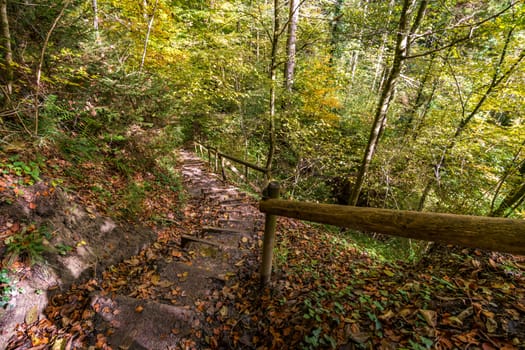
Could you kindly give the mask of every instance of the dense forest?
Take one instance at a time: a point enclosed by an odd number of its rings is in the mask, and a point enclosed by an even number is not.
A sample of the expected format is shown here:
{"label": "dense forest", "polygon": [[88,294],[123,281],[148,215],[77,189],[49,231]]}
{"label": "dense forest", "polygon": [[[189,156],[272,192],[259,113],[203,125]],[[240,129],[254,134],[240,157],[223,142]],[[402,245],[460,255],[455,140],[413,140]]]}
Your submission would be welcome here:
{"label": "dense forest", "polygon": [[[349,205],[340,210],[389,211],[362,207],[509,218],[514,220],[488,218],[521,227],[525,214],[525,6],[524,0],[141,0],[0,0],[0,348],[12,349],[172,349],[458,349],[519,349],[525,344],[525,257],[456,246],[351,231],[279,217],[275,246],[267,245],[259,191],[270,179],[279,182],[283,199]],[[209,171],[213,168],[211,157],[204,161],[191,151],[197,142],[261,169],[265,179],[255,173],[241,173],[252,187],[248,195]],[[262,246],[269,247],[271,281],[261,288],[259,264]],[[463,241],[481,237],[473,230],[465,233]],[[440,229],[448,230],[447,223],[436,221]]]}
{"label": "dense forest", "polygon": [[136,130],[155,129],[159,133],[154,143],[138,145],[151,150],[174,147],[187,140],[198,139],[252,162],[272,167],[272,176],[283,182],[289,197],[391,208],[498,216],[523,217],[525,196],[524,74],[524,6],[522,1],[208,1],[63,1],[15,2],[3,0],[1,4],[2,41],[1,84],[2,148],[8,149],[21,142],[36,149],[57,146],[65,152],[87,155],[100,148],[111,155],[113,145],[127,143]]}

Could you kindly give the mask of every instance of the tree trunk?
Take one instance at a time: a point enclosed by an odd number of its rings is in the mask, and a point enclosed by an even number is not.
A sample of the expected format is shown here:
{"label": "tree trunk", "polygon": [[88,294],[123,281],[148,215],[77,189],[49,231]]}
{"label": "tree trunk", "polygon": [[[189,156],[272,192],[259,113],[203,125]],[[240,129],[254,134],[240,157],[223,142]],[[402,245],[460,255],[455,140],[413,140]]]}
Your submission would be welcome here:
{"label": "tree trunk", "polygon": [[51,27],[47,33],[41,50],[39,62],[36,74],[36,83],[34,101],[35,115],[35,125],[34,134],[38,136],[39,122],[39,99],[41,84],[41,79],[42,71],[45,55],[50,38],[58,23],[63,16],[67,8],[72,0],[66,0],[60,12],[54,21]]}
{"label": "tree trunk", "polygon": [[274,0],[273,32],[271,39],[271,52],[269,72],[270,84],[270,96],[269,129],[269,146],[266,165],[267,173],[267,180],[271,180],[271,171],[275,150],[276,143],[275,128],[276,93],[277,56],[278,44],[280,33],[279,8],[279,0]]}
{"label": "tree trunk", "polygon": [[299,0],[289,0],[289,16],[288,27],[287,50],[287,59],[284,72],[285,81],[284,85],[286,90],[291,93],[294,80],[295,61],[296,51],[296,35],[299,16],[300,4]]}
{"label": "tree trunk", "polygon": [[[383,63],[383,58],[387,44],[388,40],[388,33],[389,32],[385,31],[382,36],[382,42],[377,59],[375,73],[374,78],[372,83],[372,87],[371,91],[376,91],[380,91],[382,86],[382,81],[381,77],[384,70]],[[395,0],[391,0],[389,4],[388,18],[390,19],[395,4]],[[376,89],[376,84],[378,80],[380,81],[377,90]]]}
{"label": "tree trunk", "polygon": [[5,77],[6,91],[7,95],[12,95],[12,87],[14,74],[13,73],[13,60],[11,42],[11,36],[9,26],[9,21],[7,11],[7,0],[0,0],[0,14],[1,36],[0,46],[3,50],[5,69],[4,67]]}
{"label": "tree trunk", "polygon": [[98,4],[97,0],[92,0],[93,12],[93,25],[95,33],[95,41],[97,44],[100,43],[99,23],[98,12]]}
{"label": "tree trunk", "polygon": [[337,55],[339,42],[340,42],[341,30],[341,19],[343,15],[342,12],[342,8],[345,0],[336,0],[333,13],[333,18],[331,23],[330,34],[330,63],[333,64],[334,58]]}
{"label": "tree trunk", "polygon": [[410,16],[415,4],[416,0],[404,0],[399,22],[398,27],[394,59],[381,93],[377,106],[374,119],[365,153],[351,194],[349,200],[349,205],[356,205],[366,176],[377,146],[386,123],[388,110],[394,95],[396,83],[401,71],[404,58],[409,55],[410,45],[410,37],[417,29],[424,15],[427,3],[427,0],[421,0],[417,14],[411,27],[409,28]]}
{"label": "tree trunk", "polygon": [[434,69],[435,54],[432,54],[428,65],[424,75],[420,81],[416,96],[415,102],[409,107],[407,112],[405,116],[405,122],[403,136],[406,137],[409,133],[413,127],[414,121],[419,109],[423,106],[428,99],[424,93],[427,83],[429,80]]}
{"label": "tree trunk", "polygon": [[[520,205],[524,201],[525,197],[525,178],[519,187],[512,191],[505,197],[496,210],[493,211],[490,216],[509,216],[513,209],[514,209]],[[512,209],[506,214],[507,209]]]}
{"label": "tree trunk", "polygon": [[[525,141],[523,141],[518,150],[515,154],[512,161],[511,165],[507,168],[498,182],[491,202],[490,213],[492,216],[495,211],[495,203],[499,195],[501,189],[507,178],[513,174],[513,167],[515,171],[516,166],[515,165],[520,156],[522,150],[525,145]],[[522,175],[525,175],[525,159],[519,163],[517,167]]]}
{"label": "tree trunk", "polygon": [[144,65],[147,52],[147,49],[150,35],[153,24],[155,14],[158,4],[158,0],[156,0],[153,9],[151,16],[149,20],[146,36],[144,44],[143,52],[139,69],[139,72],[143,72],[142,71]]}
{"label": "tree trunk", "polygon": [[[455,146],[460,136],[465,131],[467,126],[477,114],[487,99],[497,86],[508,77],[519,67],[521,62],[525,57],[525,50],[522,50],[518,58],[506,71],[502,73],[502,68],[506,57],[509,44],[511,40],[514,28],[511,28],[507,35],[505,43],[498,62],[496,66],[490,83],[485,92],[470,113],[465,117],[461,119],[451,140],[444,150],[437,164],[434,165],[435,176],[429,180],[427,187],[432,185],[435,181],[439,184],[442,169],[449,153]],[[430,189],[424,193],[420,201],[420,207],[423,208]],[[465,106],[463,106],[463,110],[465,110]]]}

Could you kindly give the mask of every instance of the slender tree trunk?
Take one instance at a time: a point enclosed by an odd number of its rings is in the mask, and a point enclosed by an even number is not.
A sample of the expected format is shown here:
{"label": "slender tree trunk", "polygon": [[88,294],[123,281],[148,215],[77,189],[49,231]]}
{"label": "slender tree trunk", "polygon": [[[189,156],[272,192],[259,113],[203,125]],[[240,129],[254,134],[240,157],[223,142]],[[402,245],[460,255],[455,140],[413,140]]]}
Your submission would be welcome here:
{"label": "slender tree trunk", "polygon": [[424,93],[427,83],[431,76],[431,74],[434,69],[435,54],[431,54],[431,58],[424,75],[419,84],[417,92],[415,101],[409,108],[407,112],[403,135],[404,136],[408,135],[408,134],[413,127],[415,117],[421,107],[425,104],[425,100],[429,101],[428,100],[428,96],[426,99]]}
{"label": "slender tree trunk", "polygon": [[[501,189],[507,178],[513,174],[513,168],[515,168],[515,164],[520,156],[522,150],[525,145],[525,140],[520,146],[513,158],[511,166],[508,167],[498,182],[491,203],[490,212],[491,217],[495,210],[495,202],[499,195]],[[518,168],[522,174],[525,173],[525,159],[518,164]]]}
{"label": "slender tree trunk", "polygon": [[356,50],[352,52],[352,56],[351,71],[351,82],[353,82],[354,81],[355,73],[357,69],[359,57],[359,50]]}
{"label": "slender tree trunk", "polygon": [[505,216],[505,212],[510,209],[511,209],[507,214],[509,216],[512,210],[519,206],[523,202],[525,198],[525,177],[522,183],[513,191],[512,191],[505,197],[496,210],[493,211],[490,216]]}
{"label": "slender tree trunk", "polygon": [[97,0],[92,0],[93,12],[93,25],[95,33],[95,41],[97,44],[100,43],[99,23],[98,10],[98,4]]}
{"label": "slender tree trunk", "polygon": [[356,181],[349,199],[349,205],[356,205],[368,170],[387,120],[387,114],[395,92],[396,83],[401,71],[404,57],[408,56],[410,48],[410,37],[417,29],[424,15],[427,3],[427,0],[421,0],[417,14],[411,27],[409,27],[410,15],[416,2],[415,0],[404,0],[399,22],[393,63],[386,80],[379,99],[376,110],[375,115],[368,142]]}
{"label": "slender tree trunk", "polygon": [[340,40],[341,32],[341,28],[342,8],[345,0],[336,0],[334,7],[333,16],[331,24],[330,35],[330,64],[333,64],[335,55],[337,55],[338,47]]}
{"label": "slender tree trunk", "polygon": [[[360,55],[361,47],[357,47],[352,53],[351,66],[351,82],[353,83],[357,69]],[[360,6],[363,7],[363,17],[365,18],[367,17],[368,9],[368,2],[369,1],[365,0],[363,2],[362,0]],[[361,27],[359,31],[357,42],[358,42],[360,46],[362,45],[363,31],[364,33],[363,27]]]}
{"label": "slender tree trunk", "polygon": [[156,0],[153,9],[152,13],[149,20],[148,25],[147,31],[144,44],[143,52],[139,69],[139,72],[142,72],[145,61],[149,39],[154,20],[155,14],[158,4],[158,0]]}
{"label": "slender tree trunk", "polygon": [[[518,68],[525,57],[525,50],[522,50],[517,60],[504,72],[501,71],[506,57],[509,44],[511,40],[514,28],[511,28],[507,35],[505,43],[498,62],[496,66],[490,83],[486,90],[470,113],[466,117],[462,118],[457,127],[456,130],[449,143],[445,148],[437,164],[434,165],[434,177],[429,180],[427,187],[430,187],[428,191],[424,191],[423,195],[420,201],[420,207],[423,208],[429,193],[432,185],[436,183],[439,185],[441,178],[441,170],[443,167],[450,151],[455,147],[460,136],[465,131],[467,126],[477,114],[487,99],[498,85],[507,78]],[[463,106],[463,110],[465,110],[465,106]]]}
{"label": "slender tree trunk", "polygon": [[271,171],[275,151],[276,141],[275,128],[276,94],[276,85],[277,63],[277,56],[278,44],[280,33],[279,8],[279,0],[274,0],[274,5],[273,28],[271,40],[271,52],[269,72],[270,84],[270,90],[269,135],[269,146],[266,165],[267,173],[267,180],[271,180]]}
{"label": "slender tree trunk", "polygon": [[147,20],[148,20],[148,1],[146,0],[142,0],[142,14],[144,19]]}
{"label": "slender tree trunk", "polygon": [[289,16],[288,27],[287,50],[287,59],[284,72],[285,82],[284,84],[285,88],[288,92],[291,92],[294,80],[295,61],[296,51],[296,35],[299,16],[300,4],[299,0],[289,0]]}
{"label": "slender tree trunk", "polygon": [[1,35],[0,48],[3,52],[5,68],[4,67],[5,75],[6,91],[8,96],[12,94],[12,86],[14,77],[13,70],[13,60],[11,42],[11,37],[9,25],[9,21],[7,11],[7,0],[0,0],[0,15]]}
{"label": "slender tree trunk", "polygon": [[[385,30],[382,36],[382,41],[377,60],[374,78],[372,83],[372,87],[371,91],[376,91],[380,91],[382,86],[382,73],[384,70],[383,59],[388,40],[388,32]],[[395,0],[391,0],[389,4],[388,18],[390,18],[395,4]],[[378,80],[380,80],[378,88],[376,89],[376,84]]]}
{"label": "slender tree trunk", "polygon": [[38,136],[39,122],[39,98],[41,86],[41,81],[42,69],[44,61],[45,55],[50,38],[58,23],[63,16],[67,8],[71,2],[71,0],[66,0],[59,14],[55,19],[51,27],[47,33],[43,44],[41,52],[38,66],[36,74],[36,83],[34,100],[35,116],[35,125],[34,134]]}

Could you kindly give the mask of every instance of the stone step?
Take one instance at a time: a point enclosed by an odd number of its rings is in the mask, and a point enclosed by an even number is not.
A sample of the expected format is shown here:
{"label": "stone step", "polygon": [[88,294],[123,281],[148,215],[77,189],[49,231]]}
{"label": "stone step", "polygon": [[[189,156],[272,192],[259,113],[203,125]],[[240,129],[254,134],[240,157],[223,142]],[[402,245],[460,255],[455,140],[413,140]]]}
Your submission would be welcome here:
{"label": "stone step", "polygon": [[208,297],[214,290],[222,288],[225,284],[228,275],[232,269],[230,265],[223,261],[207,257],[195,257],[189,262],[185,263],[177,261],[172,262],[160,269],[160,276],[162,280],[168,280],[174,282],[175,287],[171,302],[177,305],[194,305],[195,301]]}
{"label": "stone step", "polygon": [[112,297],[95,294],[92,298],[91,305],[97,314],[95,327],[100,334],[108,334],[108,343],[114,349],[140,350],[145,349],[151,350],[172,348],[174,344],[179,344],[182,338],[189,336],[193,327],[198,327],[200,321],[196,313],[191,309],[184,307],[164,304],[153,301],[141,300],[120,295]]}
{"label": "stone step", "polygon": [[221,244],[211,241],[204,239],[203,239],[188,235],[182,235],[181,238],[181,247],[184,248],[188,248],[191,242],[195,243],[199,243],[212,246],[214,247],[221,248]]}
{"label": "stone step", "polygon": [[229,233],[234,234],[245,235],[249,235],[249,232],[246,230],[231,228],[217,227],[207,226],[203,226],[201,230],[202,233],[203,231],[203,234],[208,233],[220,233],[227,234]]}

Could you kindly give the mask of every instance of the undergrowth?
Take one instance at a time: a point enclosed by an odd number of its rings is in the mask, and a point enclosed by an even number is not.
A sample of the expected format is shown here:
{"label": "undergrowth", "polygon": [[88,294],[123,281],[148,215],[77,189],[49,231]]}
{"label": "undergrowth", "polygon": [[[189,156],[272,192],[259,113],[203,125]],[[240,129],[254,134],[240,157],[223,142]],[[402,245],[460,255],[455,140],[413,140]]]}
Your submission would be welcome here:
{"label": "undergrowth", "polygon": [[9,303],[12,297],[16,293],[15,283],[9,275],[9,271],[5,268],[0,270],[0,309],[6,307]]}
{"label": "undergrowth", "polygon": [[19,259],[27,261],[31,265],[43,261],[43,256],[44,252],[49,251],[50,247],[44,243],[51,238],[51,234],[45,226],[38,227],[34,224],[29,225],[24,225],[20,231],[5,239],[5,243],[7,247],[7,265],[9,266]]}

